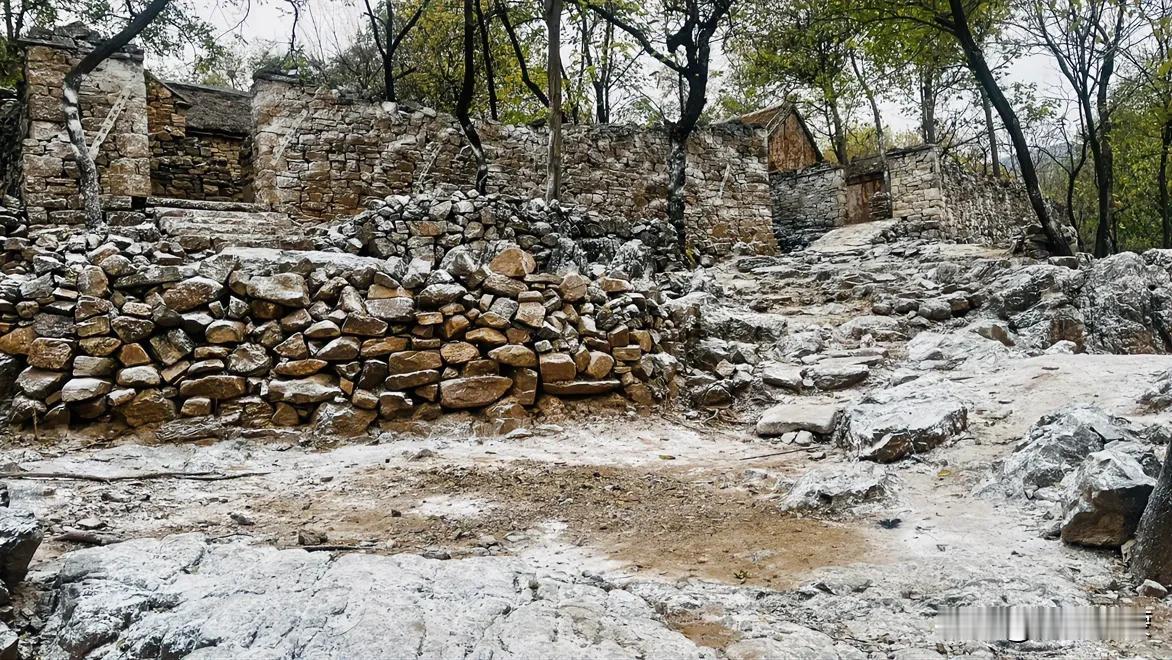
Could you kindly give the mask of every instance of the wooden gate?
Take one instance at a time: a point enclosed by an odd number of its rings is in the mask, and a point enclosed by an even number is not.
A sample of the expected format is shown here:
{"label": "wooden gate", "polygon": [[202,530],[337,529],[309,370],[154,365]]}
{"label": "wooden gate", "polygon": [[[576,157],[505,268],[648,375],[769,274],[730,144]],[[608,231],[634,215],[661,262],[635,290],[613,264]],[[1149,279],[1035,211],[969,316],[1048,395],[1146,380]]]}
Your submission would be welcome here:
{"label": "wooden gate", "polygon": [[871,221],[871,198],[883,189],[883,181],[882,172],[872,172],[848,179],[846,189],[846,224],[856,224]]}

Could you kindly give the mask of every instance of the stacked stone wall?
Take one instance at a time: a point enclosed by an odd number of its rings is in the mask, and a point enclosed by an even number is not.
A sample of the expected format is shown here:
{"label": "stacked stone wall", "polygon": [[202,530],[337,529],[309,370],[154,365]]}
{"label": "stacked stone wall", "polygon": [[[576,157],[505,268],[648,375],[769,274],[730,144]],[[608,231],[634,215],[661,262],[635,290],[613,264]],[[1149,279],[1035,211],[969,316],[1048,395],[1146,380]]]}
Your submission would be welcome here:
{"label": "stacked stone wall", "polygon": [[577,206],[545,203],[543,199],[521,200],[492,193],[487,195],[458,191],[445,195],[437,191],[427,194],[392,196],[368,203],[368,209],[354,217],[325,227],[316,239],[318,247],[380,258],[395,257],[422,259],[438,264],[450,259],[449,254],[458,249],[481,259],[501,242],[514,243],[533,254],[539,269],[548,273],[586,272],[590,264],[605,264],[629,277],[640,277],[677,268],[681,260],[674,230],[667,220],[648,220],[635,225],[623,218],[604,217]]}
{"label": "stacked stone wall", "polygon": [[832,165],[820,165],[809,169],[792,172],[774,172],[770,174],[773,221],[777,243],[782,251],[792,251],[801,249],[817,238],[845,222],[847,201],[845,172],[842,168]]}
{"label": "stacked stone wall", "polygon": [[[34,225],[68,225],[84,223],[76,165],[65,127],[62,109],[62,89],[65,76],[91,46],[87,42],[58,37],[54,42],[25,41],[25,104],[27,115],[27,129],[22,146],[22,179],[21,194],[28,210],[29,222]],[[119,52],[105,61],[82,82],[80,97],[82,122],[87,140],[91,144],[120,97],[124,97],[123,107],[107,136],[93,156],[99,170],[104,209],[115,211],[132,208],[132,197],[147,197],[150,193],[150,150],[147,132],[147,110],[141,51]]]}
{"label": "stacked stone wall", "polygon": [[1024,187],[1014,181],[999,179],[969,170],[954,161],[942,159],[934,148],[920,148],[900,153],[889,160],[892,185],[892,217],[904,220],[904,234],[925,238],[945,238],[961,242],[1005,246],[1021,236],[1024,230],[1036,220]]}
{"label": "stacked stone wall", "polygon": [[534,257],[518,247],[501,245],[481,261],[467,252],[440,267],[424,259],[378,259],[332,252],[234,248],[199,259],[186,256],[170,241],[134,243],[118,238],[90,250],[82,234],[54,249],[11,237],[4,246],[13,253],[0,288],[0,353],[16,356],[22,365],[12,410],[15,420],[50,425],[112,417],[135,427],[179,418],[215,416],[246,427],[289,426],[310,422],[331,435],[360,434],[376,420],[429,419],[444,411],[499,407],[492,417],[510,417],[512,409],[535,404],[540,396],[581,396],[618,393],[647,406],[667,393],[676,362],[661,347],[681,338],[661,306],[661,294],[649,285],[606,275],[555,274],[538,271]]}
{"label": "stacked stone wall", "polygon": [[[255,185],[257,201],[312,217],[331,218],[353,214],[368,199],[449,185],[469,189],[475,178],[475,163],[453,118],[430,110],[407,111],[393,104],[359,101],[328,90],[312,91],[285,79],[261,78],[254,84],[253,115],[255,127]],[[687,195],[687,222],[691,240],[701,252],[724,256],[740,241],[765,254],[776,251],[770,220],[764,132],[735,123],[702,128],[692,138],[689,151]],[[563,199],[589,208],[604,216],[628,218],[631,223],[665,217],[667,135],[663,130],[624,126],[566,126],[564,137]],[[477,126],[490,163],[489,190],[519,197],[539,196],[543,192],[547,138],[545,130],[487,122]]]}
{"label": "stacked stone wall", "polygon": [[172,90],[152,77],[147,77],[147,107],[151,154],[150,166],[152,195],[179,199],[242,202],[251,201],[251,137],[197,132],[187,125],[184,109]]}

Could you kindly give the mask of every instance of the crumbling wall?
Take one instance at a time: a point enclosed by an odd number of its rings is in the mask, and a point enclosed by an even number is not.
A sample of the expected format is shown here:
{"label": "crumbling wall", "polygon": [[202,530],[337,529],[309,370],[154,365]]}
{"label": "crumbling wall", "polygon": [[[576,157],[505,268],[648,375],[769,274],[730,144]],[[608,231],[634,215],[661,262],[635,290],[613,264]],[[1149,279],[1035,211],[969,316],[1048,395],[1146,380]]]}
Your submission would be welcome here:
{"label": "crumbling wall", "polygon": [[147,78],[147,107],[151,154],[151,187],[153,196],[195,200],[228,201],[251,201],[251,147],[249,137],[195,131],[188,125],[185,105],[181,97],[167,85],[151,76]]}
{"label": "crumbling wall", "polygon": [[[468,190],[474,181],[475,167],[454,118],[426,109],[409,112],[392,103],[372,103],[349,98],[335,91],[310,90],[282,77],[261,77],[253,87],[255,189],[257,201],[312,217],[333,218],[355,213],[367,199],[449,184]],[[706,127],[695,134],[690,145],[687,190],[687,222],[691,240],[701,251],[718,255],[728,254],[737,242],[749,244],[756,252],[773,253],[776,248],[771,230],[764,132],[738,123]],[[563,196],[566,201],[587,206],[601,215],[631,219],[665,217],[667,136],[663,130],[625,126],[603,125],[565,127]],[[521,197],[540,196],[544,185],[546,132],[540,129],[487,122],[478,126],[490,163],[489,190]]]}
{"label": "crumbling wall", "polygon": [[891,186],[892,216],[905,221],[907,234],[928,238],[946,238],[960,242],[996,245],[1005,245],[1018,236],[1035,218],[1024,188],[1017,182],[999,179],[970,171],[955,162],[942,159],[934,147],[927,146],[892,153],[888,158]]}
{"label": "crumbling wall", "polygon": [[821,165],[795,172],[775,172],[770,175],[774,231],[778,245],[784,251],[800,250],[825,233],[845,222],[847,206],[845,173],[843,169],[834,165]]}
{"label": "crumbling wall", "polygon": [[[61,104],[65,75],[92,46],[88,41],[56,35],[52,41],[25,40],[25,82],[24,104],[27,112],[28,129],[23,141],[21,194],[28,210],[29,222],[34,225],[66,225],[84,223],[73,151],[68,141]],[[141,50],[127,49],[110,57],[85,79],[81,87],[80,106],[85,135],[91,144],[116,105],[122,106],[107,136],[92,154],[99,172],[104,208],[108,211],[130,210],[133,197],[147,197],[150,193],[150,153],[147,132],[146,94]]]}

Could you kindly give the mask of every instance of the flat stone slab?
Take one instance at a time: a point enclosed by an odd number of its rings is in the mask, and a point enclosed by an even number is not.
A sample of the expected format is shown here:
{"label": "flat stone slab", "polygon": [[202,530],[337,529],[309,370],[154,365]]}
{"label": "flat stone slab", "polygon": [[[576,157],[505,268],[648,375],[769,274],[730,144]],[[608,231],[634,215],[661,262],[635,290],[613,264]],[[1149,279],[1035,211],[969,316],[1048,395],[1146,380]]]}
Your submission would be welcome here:
{"label": "flat stone slab", "polygon": [[845,406],[839,402],[806,403],[780,403],[765,411],[756,426],[756,434],[763,437],[779,436],[789,432],[805,430],[818,435],[828,435],[832,433]]}
{"label": "flat stone slab", "polygon": [[376,658],[399,657],[442,658],[712,658],[716,656],[670,628],[646,600],[622,588],[603,588],[583,578],[539,572],[514,557],[479,557],[444,561],[408,554],[388,556],[283,550],[240,543],[210,543],[200,534],[186,534],[158,539],[142,539],[69,553],[62,561],[56,584],[70,597],[56,599],[56,608],[48,618],[37,657],[182,657],[200,660],[227,658]]}

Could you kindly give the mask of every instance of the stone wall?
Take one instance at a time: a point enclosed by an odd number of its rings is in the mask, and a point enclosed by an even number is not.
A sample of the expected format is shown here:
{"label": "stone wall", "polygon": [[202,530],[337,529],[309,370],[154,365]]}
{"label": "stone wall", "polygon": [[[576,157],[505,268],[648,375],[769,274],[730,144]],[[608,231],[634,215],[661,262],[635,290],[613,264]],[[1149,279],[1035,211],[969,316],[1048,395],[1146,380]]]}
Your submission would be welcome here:
{"label": "stone wall", "polygon": [[151,76],[147,78],[147,108],[151,153],[151,187],[153,196],[195,200],[228,201],[251,201],[251,142],[249,137],[196,131],[188,125],[185,104],[172,88]]}
{"label": "stone wall", "polygon": [[[378,104],[348,98],[338,92],[306,89],[285,78],[261,77],[254,83],[253,117],[255,124],[255,187],[257,201],[312,217],[331,218],[353,214],[368,198],[407,193],[446,184],[468,190],[474,181],[474,165],[454,118],[428,110],[408,111],[389,103]],[[693,137],[689,153],[687,198],[689,235],[703,253],[727,255],[738,241],[748,244],[757,252],[772,253],[776,249],[770,223],[765,137],[761,131],[737,123],[705,127]],[[627,218],[630,222],[665,216],[667,138],[664,131],[627,126],[566,126],[563,188],[565,201],[589,207],[603,216]],[[540,129],[483,122],[478,128],[490,162],[489,190],[519,197],[540,196],[544,183],[546,133]]]}
{"label": "stone wall", "polygon": [[425,259],[374,258],[331,252],[236,248],[194,260],[168,241],[132,242],[119,238],[88,250],[87,236],[80,234],[51,250],[12,238],[3,246],[15,256],[0,287],[0,353],[15,356],[22,366],[12,407],[13,420],[48,426],[110,417],[135,427],[186,417],[212,417],[246,428],[314,423],[325,438],[362,434],[375,420],[432,419],[444,411],[492,408],[489,420],[515,418],[520,407],[537,404],[538,398],[619,393],[648,406],[669,393],[676,363],[661,347],[682,340],[654,286],[605,275],[539,273],[533,256],[515,246],[501,246],[482,261],[467,253],[440,267]]}
{"label": "stone wall", "polygon": [[[926,145],[890,152],[886,158],[891,188],[890,199],[871,197],[871,220],[892,217],[901,221],[899,233],[916,237],[1005,246],[1035,220],[1024,189],[1015,182],[996,179],[967,170],[955,162],[942,160],[935,146]],[[787,251],[801,249],[826,232],[845,223],[848,215],[848,185],[845,170],[837,165],[826,165],[792,173],[774,173],[770,176],[775,230],[779,247]]]}
{"label": "stone wall", "polygon": [[[61,103],[64,77],[72,66],[92,47],[88,41],[57,35],[51,41],[25,40],[25,99],[28,127],[22,146],[22,179],[21,194],[27,207],[30,223],[34,225],[59,225],[78,224],[84,222],[73,153],[67,137]],[[147,197],[150,193],[150,152],[147,134],[146,93],[141,50],[129,49],[114,55],[101,64],[82,84],[80,104],[86,137],[91,143],[118,100],[123,97],[123,107],[111,130],[94,155],[100,174],[105,209],[114,210],[130,209],[132,197]]]}
{"label": "stone wall", "polygon": [[782,250],[789,251],[801,249],[828,231],[844,223],[846,216],[846,186],[844,169],[833,165],[821,165],[795,172],[774,172],[770,174],[773,221],[777,243]]}
{"label": "stone wall", "polygon": [[941,159],[937,150],[929,146],[896,152],[888,161],[892,190],[892,216],[905,221],[909,234],[934,238],[941,237],[961,242],[1005,246],[1019,236],[1036,218],[1023,187],[1017,182],[999,179],[970,171],[953,161]]}

